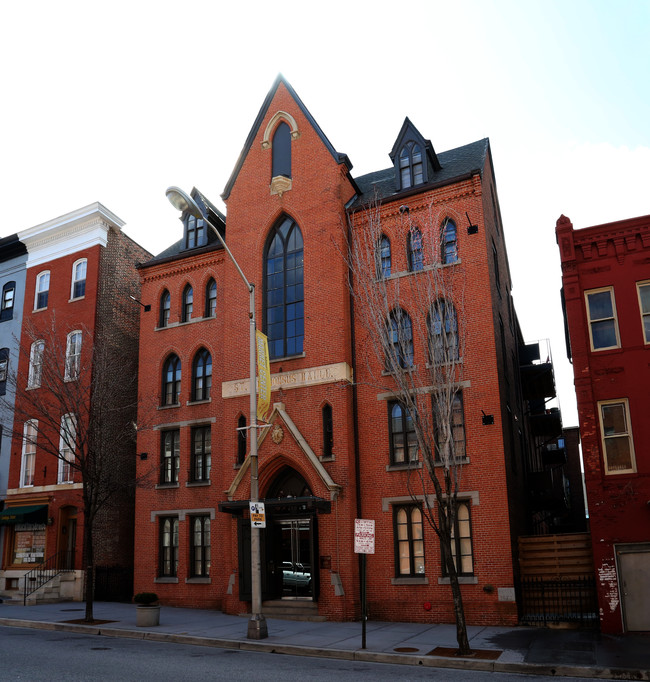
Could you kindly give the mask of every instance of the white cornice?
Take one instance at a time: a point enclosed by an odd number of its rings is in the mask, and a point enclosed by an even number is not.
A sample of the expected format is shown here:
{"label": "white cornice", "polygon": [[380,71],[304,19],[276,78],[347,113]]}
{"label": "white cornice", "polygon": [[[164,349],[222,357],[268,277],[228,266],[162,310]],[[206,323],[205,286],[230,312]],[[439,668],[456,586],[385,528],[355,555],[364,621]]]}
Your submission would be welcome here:
{"label": "white cornice", "polygon": [[27,264],[28,268],[98,245],[105,246],[107,242],[109,229],[120,231],[125,222],[97,201],[87,206],[18,233],[18,238],[26,245],[28,253]]}

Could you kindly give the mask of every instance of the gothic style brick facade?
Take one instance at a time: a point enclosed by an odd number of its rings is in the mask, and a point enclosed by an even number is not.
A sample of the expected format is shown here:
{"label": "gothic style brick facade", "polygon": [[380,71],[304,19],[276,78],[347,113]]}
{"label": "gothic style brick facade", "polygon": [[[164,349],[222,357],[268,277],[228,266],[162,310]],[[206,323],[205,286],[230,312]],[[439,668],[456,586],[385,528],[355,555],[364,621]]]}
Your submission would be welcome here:
{"label": "gothic style brick facade", "polygon": [[[268,428],[259,429],[259,490],[267,506],[267,527],[262,538],[263,598],[301,604],[332,620],[359,618],[359,563],[353,549],[354,518],[376,521],[376,553],[368,557],[368,600],[371,619],[453,622],[451,594],[434,532],[411,515],[403,525],[400,514],[411,514],[419,501],[408,492],[419,463],[396,455],[396,427],[390,425],[391,391],[374,380],[383,373],[380,360],[367,354],[369,346],[349,289],[350,274],[346,260],[348,229],[362,229],[370,208],[380,214],[384,233],[383,275],[404,291],[404,306],[413,320],[413,363],[424,369],[428,357],[425,314],[408,293],[409,282],[427,268],[441,267],[464,273],[465,289],[455,304],[467,319],[468,334],[463,353],[462,403],[456,427],[465,449],[459,497],[464,503],[462,590],[469,624],[512,624],[518,619],[514,595],[513,539],[524,530],[521,495],[525,441],[518,370],[519,331],[510,293],[511,284],[488,139],[438,154],[407,118],[393,148],[391,168],[353,179],[349,158],[337,152],[289,84],[279,77],[264,102],[222,196],[227,206],[227,219],[197,191],[192,194],[221,231],[246,276],[255,284],[257,325],[269,336],[273,396]],[[246,611],[250,598],[248,505],[250,486],[245,431],[248,420],[248,294],[231,261],[206,226],[183,214],[183,239],[139,268],[143,302],[153,307],[141,316],[138,474],[150,476],[150,485],[137,491],[135,589],[157,592],[165,604],[220,608],[232,614]],[[405,216],[421,230],[421,247],[410,242]]]}

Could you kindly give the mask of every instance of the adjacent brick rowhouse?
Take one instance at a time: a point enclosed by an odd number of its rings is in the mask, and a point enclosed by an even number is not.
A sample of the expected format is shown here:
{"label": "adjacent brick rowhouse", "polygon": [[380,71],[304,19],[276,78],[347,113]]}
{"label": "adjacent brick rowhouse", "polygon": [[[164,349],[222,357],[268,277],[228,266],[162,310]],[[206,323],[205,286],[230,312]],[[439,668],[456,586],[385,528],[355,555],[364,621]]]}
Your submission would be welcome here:
{"label": "adjacent brick rowhouse", "polygon": [[[98,359],[99,348],[108,349],[102,357],[110,365],[110,357],[119,358],[125,372],[137,372],[138,332],[141,306],[129,296],[140,299],[140,285],[135,264],[152,256],[121,231],[122,221],[100,204],[96,203],[24,231],[19,236],[28,249],[26,287],[18,294],[25,299],[20,354],[16,375],[17,391],[7,507],[45,506],[35,525],[30,523],[8,528],[2,564],[6,578],[18,577],[57,552],[73,552],[72,565],[81,581],[84,522],[82,495],[82,480],[78,471],[73,471],[70,481],[59,478],[59,461],[45,443],[59,444],[62,405],[68,405],[77,417],[77,439],[102,438],[110,440],[115,428],[124,429],[124,423],[114,425],[112,404],[131,405],[133,425],[136,418],[136,382],[121,381],[117,373],[108,379],[116,384],[107,390],[107,378],[96,374],[107,366]],[[133,523],[135,468],[135,442],[128,448],[116,447],[94,465],[116,473],[124,486],[100,508],[94,521],[94,565],[104,567],[118,567],[125,570],[126,581],[133,564]],[[43,363],[57,363],[56,375],[62,380],[66,358],[68,334],[76,330],[82,331],[79,378],[55,383],[51,372],[44,366],[41,384],[30,388],[30,350],[35,339],[45,340]],[[24,421],[39,417],[29,412],[35,393],[39,402],[52,403],[51,420],[39,419],[33,480],[29,481],[21,472]],[[45,522],[45,542],[19,551],[18,545],[27,546],[20,533],[42,532],[35,527]],[[85,288],[80,296],[73,288],[74,265],[86,259]],[[38,278],[49,271],[49,284],[46,305],[37,304],[35,296]],[[131,588],[130,583],[117,588],[122,598]],[[87,423],[98,424],[97,428],[89,429]],[[83,404],[74,404],[75,394]],[[81,589],[75,589],[75,597],[81,596]],[[68,563],[62,557],[58,564]]]}
{"label": "adjacent brick rowhouse", "polygon": [[578,407],[586,489],[599,601],[601,630],[608,633],[650,629],[650,597],[646,586],[650,569],[650,425],[647,414],[650,377],[650,215],[576,230],[568,217],[562,216],[557,220],[556,231],[562,267],[563,293]]}
{"label": "adjacent brick rowhouse", "polygon": [[[359,559],[353,550],[354,518],[376,520],[376,553],[368,557],[368,604],[371,619],[453,622],[451,591],[442,575],[439,540],[425,524],[425,572],[406,580],[397,573],[393,505],[410,500],[407,468],[390,467],[387,398],[373,383],[364,356],[363,334],[355,328],[345,253],[348,217],[363,221],[363,204],[376,200],[392,247],[392,277],[407,281],[406,235],[399,230],[404,207],[433,234],[423,234],[428,265],[440,259],[440,232],[446,217],[456,222],[458,259],[448,267],[466,269],[465,307],[470,331],[464,353],[463,409],[468,459],[462,473],[461,496],[470,501],[473,572],[461,586],[469,624],[509,624],[516,623],[512,539],[523,530],[521,464],[525,444],[518,438],[506,439],[508,413],[523,422],[517,368],[518,327],[510,295],[511,285],[488,139],[437,155],[407,119],[398,142],[418,140],[427,153],[425,181],[400,191],[396,167],[354,179],[348,157],[336,151],[288,83],[279,77],[264,102],[222,197],[227,204],[226,240],[247,278],[255,284],[257,326],[266,332],[265,306],[269,233],[286,216],[299,226],[304,244],[304,350],[270,361],[273,385],[270,427],[259,432],[259,496],[267,501],[267,528],[262,540],[264,598],[288,596],[298,563],[307,564],[311,585],[296,594],[317,604],[319,614],[333,620],[354,620],[360,614]],[[135,590],[155,591],[166,604],[222,609],[231,614],[249,610],[247,577],[249,465],[238,461],[240,419],[248,420],[249,330],[249,295],[230,259],[214,239],[189,248],[187,223],[183,239],[140,268],[143,302],[153,307],[140,318],[140,363],[139,474],[152,476],[152,485],[136,493]],[[208,480],[194,481],[192,437],[198,427],[211,427],[211,470]],[[195,359],[204,348],[212,357],[212,386],[209,399],[195,400],[192,377]],[[274,133],[283,122],[290,131],[290,173],[272,176]],[[210,518],[210,562],[197,572],[194,519]],[[179,433],[178,481],[166,479],[161,450],[167,433]],[[165,399],[167,362],[175,354],[181,365],[180,395],[169,405]],[[216,316],[206,314],[206,289],[211,278],[217,283]],[[414,338],[415,364],[427,364],[426,338]],[[188,284],[193,291],[193,311],[189,320],[182,310]],[[177,523],[178,538],[164,537],[163,522]],[[330,448],[326,432],[329,407],[333,434]],[[166,292],[170,300],[168,320],[164,313]],[[433,205],[436,220],[426,222]],[[210,208],[216,222],[224,218]]]}

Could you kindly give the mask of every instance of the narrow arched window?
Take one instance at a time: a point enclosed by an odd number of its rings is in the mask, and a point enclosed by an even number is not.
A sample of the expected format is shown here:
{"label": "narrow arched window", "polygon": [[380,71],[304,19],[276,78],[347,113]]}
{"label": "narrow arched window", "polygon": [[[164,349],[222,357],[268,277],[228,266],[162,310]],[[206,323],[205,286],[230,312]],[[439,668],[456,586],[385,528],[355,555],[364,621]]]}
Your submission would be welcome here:
{"label": "narrow arched window", "polygon": [[264,304],[265,328],[268,339],[269,352],[271,359],[296,355],[303,352],[304,332],[303,252],[303,241],[300,227],[290,218],[285,216],[272,230],[267,241],[265,261],[265,289]]}
{"label": "narrow arched window", "polygon": [[211,355],[204,347],[197,352],[194,359],[192,378],[192,399],[195,401],[206,400],[210,397],[210,393],[212,378],[212,362]]}
{"label": "narrow arched window", "polygon": [[216,317],[217,293],[217,286],[215,281],[212,277],[206,285],[205,304],[205,317]]}
{"label": "narrow arched window", "polygon": [[430,359],[435,364],[446,364],[459,359],[459,342],[457,317],[455,307],[451,302],[444,299],[440,299],[433,304],[428,317],[429,347]]}
{"label": "narrow arched window", "polygon": [[376,257],[377,274],[378,278],[388,278],[391,274],[391,247],[390,240],[387,236],[382,234],[378,246]]}
{"label": "narrow arched window", "polygon": [[409,315],[399,307],[391,313],[388,322],[388,342],[386,350],[386,370],[391,371],[399,367],[403,369],[413,366],[413,339],[412,324]]}
{"label": "narrow arched window", "polygon": [[414,422],[408,410],[398,401],[388,403],[389,413],[390,453],[390,460],[391,464],[403,464],[409,462],[416,462],[418,459],[418,453],[417,440]]}
{"label": "narrow arched window", "polygon": [[277,127],[274,133],[272,141],[272,177],[282,176],[291,178],[291,132],[287,123],[282,120]]}
{"label": "narrow arched window", "polygon": [[237,422],[237,464],[243,464],[246,456],[247,435],[246,426],[246,419],[244,415],[240,415]]}
{"label": "narrow arched window", "polygon": [[47,308],[50,284],[50,271],[44,271],[37,276],[36,285],[34,309],[37,310]]}
{"label": "narrow arched window", "polygon": [[406,189],[421,184],[424,180],[424,172],[422,148],[416,142],[407,142],[401,150],[399,157],[399,165],[401,189]]}
{"label": "narrow arched window", "polygon": [[183,292],[182,313],[182,321],[187,322],[191,319],[193,310],[193,288],[188,284],[185,288]]}
{"label": "narrow arched window", "polygon": [[75,381],[79,376],[81,366],[80,362],[81,358],[82,336],[82,331],[76,330],[68,334],[66,347],[65,368],[65,373],[64,377],[65,381]]}
{"label": "narrow arched window", "polygon": [[455,223],[451,219],[447,219],[443,224],[441,236],[441,259],[443,264],[449,264],[458,261],[457,234]]}
{"label": "narrow arched window", "polygon": [[173,354],[166,361],[163,368],[162,385],[162,405],[171,405],[178,404],[180,400],[181,374],[181,362],[177,355]]}
{"label": "narrow arched window", "polygon": [[85,296],[87,265],[87,259],[82,259],[73,264],[72,272],[71,295],[71,299],[81,298]]}
{"label": "narrow arched window", "polygon": [[160,304],[159,327],[167,327],[169,323],[170,319],[171,301],[171,297],[169,291],[165,290],[162,294],[160,300]]}
{"label": "narrow arched window", "polygon": [[28,379],[28,388],[37,388],[41,386],[43,363],[43,358],[45,347],[45,342],[42,340],[37,340],[32,343],[30,353],[30,359]]}
{"label": "narrow arched window", "polygon": [[330,404],[326,403],[322,409],[323,444],[323,458],[331,458],[333,455],[333,423],[332,408]]}
{"label": "narrow arched window", "polygon": [[407,242],[407,246],[409,270],[412,272],[418,271],[423,269],[423,259],[422,236],[420,231],[416,226],[409,231]]}

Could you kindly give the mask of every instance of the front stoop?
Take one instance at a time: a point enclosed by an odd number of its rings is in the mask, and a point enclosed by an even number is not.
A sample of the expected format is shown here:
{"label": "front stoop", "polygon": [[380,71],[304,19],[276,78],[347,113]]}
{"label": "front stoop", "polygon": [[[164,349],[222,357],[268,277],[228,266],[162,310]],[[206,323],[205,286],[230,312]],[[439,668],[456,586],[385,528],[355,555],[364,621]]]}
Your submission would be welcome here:
{"label": "front stoop", "polygon": [[325,616],[319,615],[317,603],[310,600],[269,600],[262,603],[262,612],[265,617],[289,620],[317,622],[324,622],[328,619]]}

